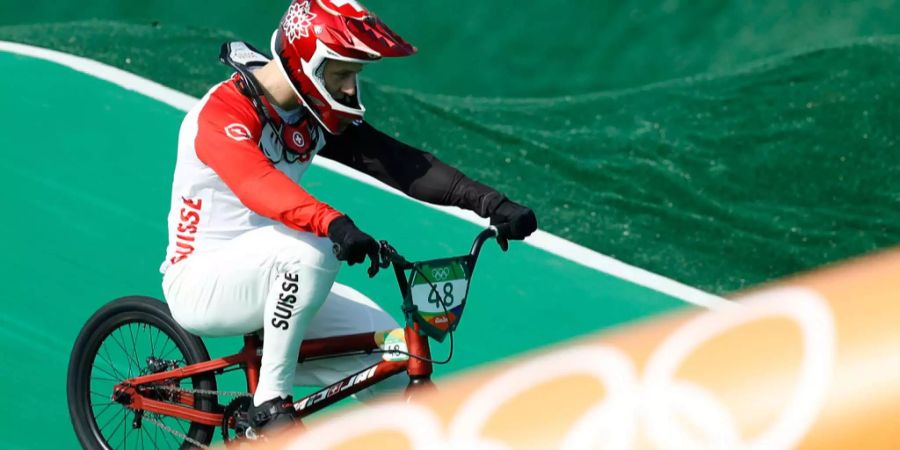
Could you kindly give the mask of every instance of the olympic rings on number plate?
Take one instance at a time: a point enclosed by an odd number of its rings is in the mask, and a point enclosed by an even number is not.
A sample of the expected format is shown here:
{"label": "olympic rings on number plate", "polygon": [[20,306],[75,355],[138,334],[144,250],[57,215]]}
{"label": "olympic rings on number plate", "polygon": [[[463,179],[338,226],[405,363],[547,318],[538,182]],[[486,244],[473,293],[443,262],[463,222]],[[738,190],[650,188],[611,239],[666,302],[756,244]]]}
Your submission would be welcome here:
{"label": "olympic rings on number plate", "polygon": [[431,273],[435,281],[441,281],[445,280],[449,277],[450,273],[450,267],[440,267],[431,269]]}

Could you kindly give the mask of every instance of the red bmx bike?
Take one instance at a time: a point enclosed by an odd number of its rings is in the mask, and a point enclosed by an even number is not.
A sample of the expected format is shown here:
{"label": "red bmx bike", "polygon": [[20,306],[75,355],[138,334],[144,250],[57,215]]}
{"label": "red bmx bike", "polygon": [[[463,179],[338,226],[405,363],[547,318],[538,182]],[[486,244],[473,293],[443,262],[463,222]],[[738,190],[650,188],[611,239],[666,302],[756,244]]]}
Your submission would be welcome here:
{"label": "red bmx bike", "polygon": [[[258,334],[245,334],[243,348],[233,355],[211,360],[202,340],[181,328],[173,319],[166,304],[150,297],[132,296],[117,299],[104,306],[89,319],[75,342],[68,370],[67,390],[69,411],[78,439],[85,449],[150,448],[154,449],[208,447],[218,426],[226,446],[258,438],[258,433],[250,427],[247,412],[258,382],[262,346]],[[383,360],[294,402],[294,407],[302,418],[394,375],[406,372],[411,380],[404,394],[408,397],[431,387],[432,364],[448,362],[453,352],[453,334],[465,307],[469,284],[481,247],[487,239],[498,236],[495,228],[488,228],[477,235],[468,255],[410,263],[383,240],[378,264],[382,269],[392,265],[403,297],[402,309],[406,320],[404,328],[308,340],[302,343],[298,361],[358,354],[381,353]],[[227,392],[217,390],[217,375],[234,370],[244,370],[247,391]],[[450,335],[450,354],[444,362],[431,360],[429,338],[441,342]],[[234,397],[228,403],[220,404],[221,397]],[[501,247],[506,248],[506,240],[498,238]]]}

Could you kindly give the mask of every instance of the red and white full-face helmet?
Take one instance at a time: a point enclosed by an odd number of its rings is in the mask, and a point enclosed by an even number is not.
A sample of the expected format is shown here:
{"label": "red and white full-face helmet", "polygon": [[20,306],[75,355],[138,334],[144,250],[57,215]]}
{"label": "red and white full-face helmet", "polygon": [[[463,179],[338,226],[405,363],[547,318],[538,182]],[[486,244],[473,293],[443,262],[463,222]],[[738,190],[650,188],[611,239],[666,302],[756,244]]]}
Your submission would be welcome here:
{"label": "red and white full-face helmet", "polygon": [[348,123],[362,119],[365,111],[359,96],[358,81],[355,97],[341,101],[335,100],[326,89],[323,75],[325,62],[329,59],[359,63],[369,63],[384,57],[402,57],[415,53],[416,49],[391,30],[379,19],[355,0],[293,0],[272,37],[271,47],[274,57],[302,103],[330,134],[339,134]]}

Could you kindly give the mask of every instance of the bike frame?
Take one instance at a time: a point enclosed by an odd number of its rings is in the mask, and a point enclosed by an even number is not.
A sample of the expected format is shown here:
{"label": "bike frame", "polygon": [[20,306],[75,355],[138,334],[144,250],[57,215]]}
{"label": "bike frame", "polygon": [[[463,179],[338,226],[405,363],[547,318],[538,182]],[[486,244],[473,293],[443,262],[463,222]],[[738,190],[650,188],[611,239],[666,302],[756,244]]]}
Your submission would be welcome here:
{"label": "bike frame", "polygon": [[[140,393],[139,386],[154,383],[175,381],[206,373],[220,373],[230,367],[238,366],[244,370],[248,393],[253,394],[258,384],[262,349],[261,342],[257,334],[244,335],[244,346],[240,352],[229,356],[170,370],[125,380],[114,387],[114,396],[127,396],[131,402],[126,406],[132,409],[176,417],[206,425],[219,426],[223,424],[223,414],[193,409],[194,399],[192,394],[182,394],[177,400],[178,404],[147,398]],[[293,402],[300,417],[307,416],[377,383],[402,372],[408,372],[410,383],[405,394],[410,398],[415,392],[432,386],[430,379],[433,370],[431,362],[416,357],[430,359],[430,350],[427,336],[419,334],[417,326],[403,328],[409,354],[415,355],[404,361],[382,361],[344,378],[333,384]],[[375,337],[388,331],[305,340],[301,345],[299,362],[309,359],[340,356],[345,354],[372,353],[381,348]]]}
{"label": "bike frame", "polygon": [[[244,345],[240,352],[232,355],[165,371],[128,379],[117,384],[113,389],[113,399],[125,399],[126,407],[138,411],[145,411],[183,419],[209,426],[223,426],[223,413],[194,410],[194,394],[181,393],[174,403],[152,399],[141,394],[140,387],[154,383],[177,381],[201,374],[219,374],[232,367],[237,366],[244,370],[248,393],[254,394],[258,384],[261,364],[262,342],[257,334],[244,335]],[[431,377],[433,371],[428,336],[420,332],[417,324],[408,319],[403,331],[409,359],[397,361],[383,360],[300,399],[294,402],[294,407],[301,418],[312,414],[345,398],[399,373],[406,372],[411,380],[404,394],[409,398],[424,390],[434,389]],[[379,352],[388,353],[378,342],[378,338],[391,330],[306,340],[302,342],[297,363],[310,359]],[[386,267],[389,261],[393,266],[402,295],[406,297],[409,291],[409,284],[403,272],[413,265],[395,253],[383,255],[382,267]],[[491,228],[481,232],[477,237],[468,256],[473,270],[482,245],[487,239],[496,235],[496,230]],[[501,247],[505,247],[505,242],[501,240]]]}

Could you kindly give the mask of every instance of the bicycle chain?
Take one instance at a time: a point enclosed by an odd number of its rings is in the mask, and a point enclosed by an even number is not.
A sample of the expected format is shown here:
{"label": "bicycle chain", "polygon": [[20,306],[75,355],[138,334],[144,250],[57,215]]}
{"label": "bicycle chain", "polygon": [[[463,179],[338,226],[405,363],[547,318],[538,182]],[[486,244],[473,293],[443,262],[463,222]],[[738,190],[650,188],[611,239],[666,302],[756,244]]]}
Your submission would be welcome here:
{"label": "bicycle chain", "polygon": [[170,391],[186,392],[187,393],[205,395],[213,395],[220,396],[218,395],[233,397],[252,397],[253,395],[249,393],[241,391],[224,391],[210,390],[186,388],[173,386],[155,385],[147,388],[152,389],[158,389]]}
{"label": "bicycle chain", "polygon": [[[185,388],[179,387],[156,385],[148,388],[176,392],[185,392],[193,394],[206,395],[218,395],[234,397],[252,397],[252,395],[246,392],[234,391],[220,391],[200,389]],[[182,432],[174,429],[155,419],[147,415],[143,415],[142,420],[147,420],[167,432],[183,439],[198,448],[209,449],[210,447],[201,443]]]}
{"label": "bicycle chain", "polygon": [[162,422],[152,418],[146,415],[143,415],[142,420],[149,421],[158,427],[178,437],[183,439],[198,448],[209,449],[210,447],[201,443],[198,441],[190,437],[186,434],[167,426]]}

